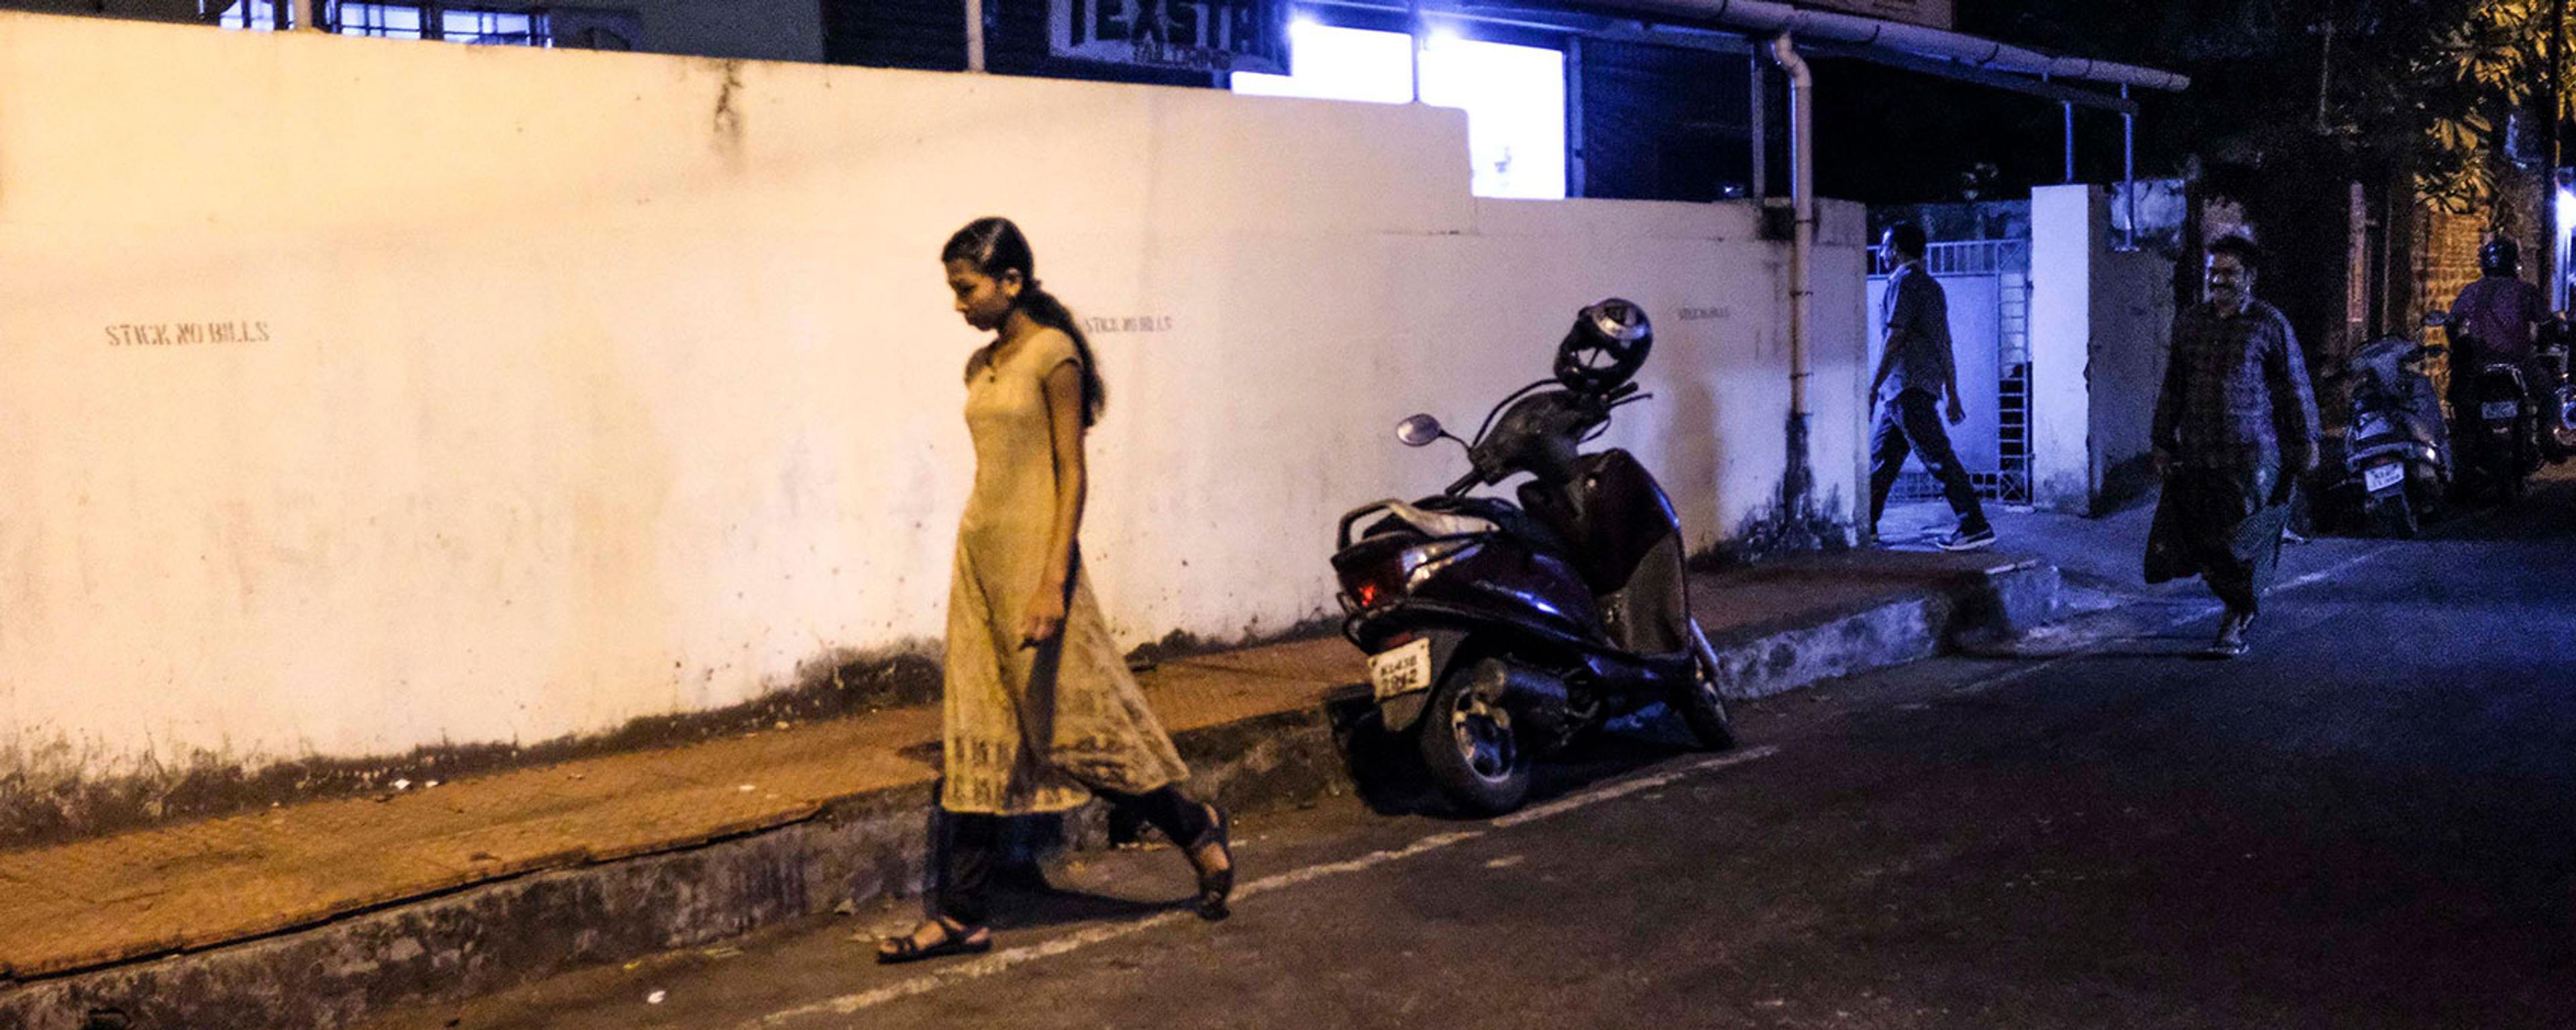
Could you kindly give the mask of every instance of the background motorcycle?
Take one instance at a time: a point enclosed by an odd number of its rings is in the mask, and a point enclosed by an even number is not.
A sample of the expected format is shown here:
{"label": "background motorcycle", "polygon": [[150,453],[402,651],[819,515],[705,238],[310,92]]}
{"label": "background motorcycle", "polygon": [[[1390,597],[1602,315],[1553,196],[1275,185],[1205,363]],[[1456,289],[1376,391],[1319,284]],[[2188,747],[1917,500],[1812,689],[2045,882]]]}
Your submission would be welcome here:
{"label": "background motorcycle", "polygon": [[[2454,406],[2454,435],[2464,484],[2492,488],[2500,500],[2512,500],[2526,493],[2529,476],[2541,466],[2542,458],[2538,437],[2542,425],[2534,404],[2532,387],[2521,364],[2493,360],[2463,369],[2455,364],[2452,375],[2472,375],[2463,405]],[[2438,309],[2426,314],[2427,325],[2448,325],[2448,315]],[[2456,359],[2464,348],[2454,347],[2451,353]],[[2484,350],[2478,347],[2467,347],[2469,354]]]}
{"label": "background motorcycle", "polygon": [[2500,499],[2519,499],[2527,490],[2528,478],[2541,464],[2537,443],[2537,421],[2523,369],[2511,363],[2489,363],[2478,371],[2472,396],[2477,406],[2473,412],[2462,413],[2464,423],[2472,419],[2479,477],[2496,490]]}
{"label": "background motorcycle", "polygon": [[[1691,616],[1680,527],[1668,499],[1649,472],[1623,449],[1580,454],[1577,447],[1603,430],[1615,408],[1647,398],[1630,381],[1651,347],[1651,329],[1637,305],[1614,299],[1585,308],[1559,348],[1555,377],[1527,385],[1497,403],[1472,441],[1451,436],[1428,414],[1404,419],[1396,434],[1409,447],[1449,439],[1466,446],[1472,468],[1441,493],[1409,503],[1391,499],[1362,506],[1341,517],[1333,563],[1342,588],[1346,637],[1368,654],[1374,696],[1387,731],[1412,740],[1435,787],[1453,807],[1480,815],[1509,811],[1525,798],[1535,758],[1618,716],[1668,702],[1704,747],[1732,747],[1735,735],[1719,690],[1716,656]],[[1466,493],[1524,472],[1532,477],[1518,489],[1521,504]]]}

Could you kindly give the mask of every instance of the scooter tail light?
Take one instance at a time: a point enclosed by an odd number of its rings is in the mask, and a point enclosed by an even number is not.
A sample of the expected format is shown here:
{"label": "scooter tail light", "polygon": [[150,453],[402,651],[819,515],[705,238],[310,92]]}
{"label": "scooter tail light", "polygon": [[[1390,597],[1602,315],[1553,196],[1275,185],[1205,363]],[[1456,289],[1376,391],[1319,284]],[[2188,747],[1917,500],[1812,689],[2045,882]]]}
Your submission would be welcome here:
{"label": "scooter tail light", "polygon": [[1344,576],[1347,591],[1360,609],[1372,608],[1404,595],[1426,569],[1436,569],[1441,562],[1473,547],[1472,540],[1435,540],[1409,547],[1351,571]]}

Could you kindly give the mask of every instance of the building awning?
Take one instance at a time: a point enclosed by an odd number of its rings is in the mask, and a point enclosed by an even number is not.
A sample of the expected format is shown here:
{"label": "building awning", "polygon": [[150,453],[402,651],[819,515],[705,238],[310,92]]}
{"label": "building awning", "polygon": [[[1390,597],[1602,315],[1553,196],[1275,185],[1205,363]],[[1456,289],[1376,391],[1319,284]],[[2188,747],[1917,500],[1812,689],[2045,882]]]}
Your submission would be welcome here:
{"label": "building awning", "polygon": [[1866,52],[1948,63],[1983,72],[2038,77],[2057,82],[2085,82],[2168,91],[2188,89],[2188,76],[2135,65],[2048,53],[1947,30],[1832,11],[1798,7],[1773,0],[1608,0],[1580,4],[1595,10],[1621,10],[1686,20],[1728,30],[1769,36],[1784,32],[1803,42],[1829,43]]}
{"label": "building awning", "polygon": [[[1454,4],[1430,0],[1419,5],[1423,16],[1611,40],[1750,52],[1749,42],[1789,32],[1802,49],[1820,56],[1850,58],[2091,107],[2134,114],[2136,108],[2126,95],[2131,88],[2181,92],[2191,85],[2186,75],[2131,64],[2051,53],[1945,29],[1767,0],[1459,0]],[[1410,13],[1416,0],[1300,0],[1304,5]]]}

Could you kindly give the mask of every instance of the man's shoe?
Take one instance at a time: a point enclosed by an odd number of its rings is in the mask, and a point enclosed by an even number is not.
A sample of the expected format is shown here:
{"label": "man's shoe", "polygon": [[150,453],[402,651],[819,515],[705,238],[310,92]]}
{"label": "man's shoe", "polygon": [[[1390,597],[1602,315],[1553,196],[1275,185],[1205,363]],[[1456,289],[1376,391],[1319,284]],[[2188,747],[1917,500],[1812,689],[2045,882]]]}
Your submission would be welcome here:
{"label": "man's shoe", "polygon": [[2212,657],[2230,659],[2244,655],[2248,649],[2246,635],[2253,620],[2253,615],[2228,611],[2222,618],[2217,636],[2206,652]]}
{"label": "man's shoe", "polygon": [[1982,527],[1972,530],[1963,527],[1940,539],[1936,545],[1945,551],[1958,552],[1979,550],[1992,546],[1996,541],[1996,536],[1991,527]]}

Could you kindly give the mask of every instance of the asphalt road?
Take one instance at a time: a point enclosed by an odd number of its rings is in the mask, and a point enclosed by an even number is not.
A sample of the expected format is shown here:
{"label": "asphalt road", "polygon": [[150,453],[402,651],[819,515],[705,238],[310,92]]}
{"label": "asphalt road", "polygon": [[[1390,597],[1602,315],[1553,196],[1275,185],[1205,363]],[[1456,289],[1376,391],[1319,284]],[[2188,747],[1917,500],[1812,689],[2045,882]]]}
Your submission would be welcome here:
{"label": "asphalt road", "polygon": [[2216,608],[2194,589],[2139,590],[1987,655],[1936,660],[1742,708],[1744,749],[1713,757],[1631,737],[1554,768],[1535,807],[1495,823],[1385,814],[1352,804],[1243,820],[1239,860],[1250,882],[1232,921],[1205,925],[1174,909],[1189,881],[1172,851],[1119,852],[1049,871],[1057,891],[1013,893],[995,955],[891,968],[872,966],[868,940],[916,914],[899,907],[791,926],[741,944],[562,978],[502,997],[406,1014],[380,1026],[608,1030],[661,1028],[1196,1027],[2576,1027],[2576,482],[2558,480],[2512,511],[2465,519],[2420,542],[2325,541],[2297,549],[2243,660],[2214,663],[2185,656],[2208,637]]}

